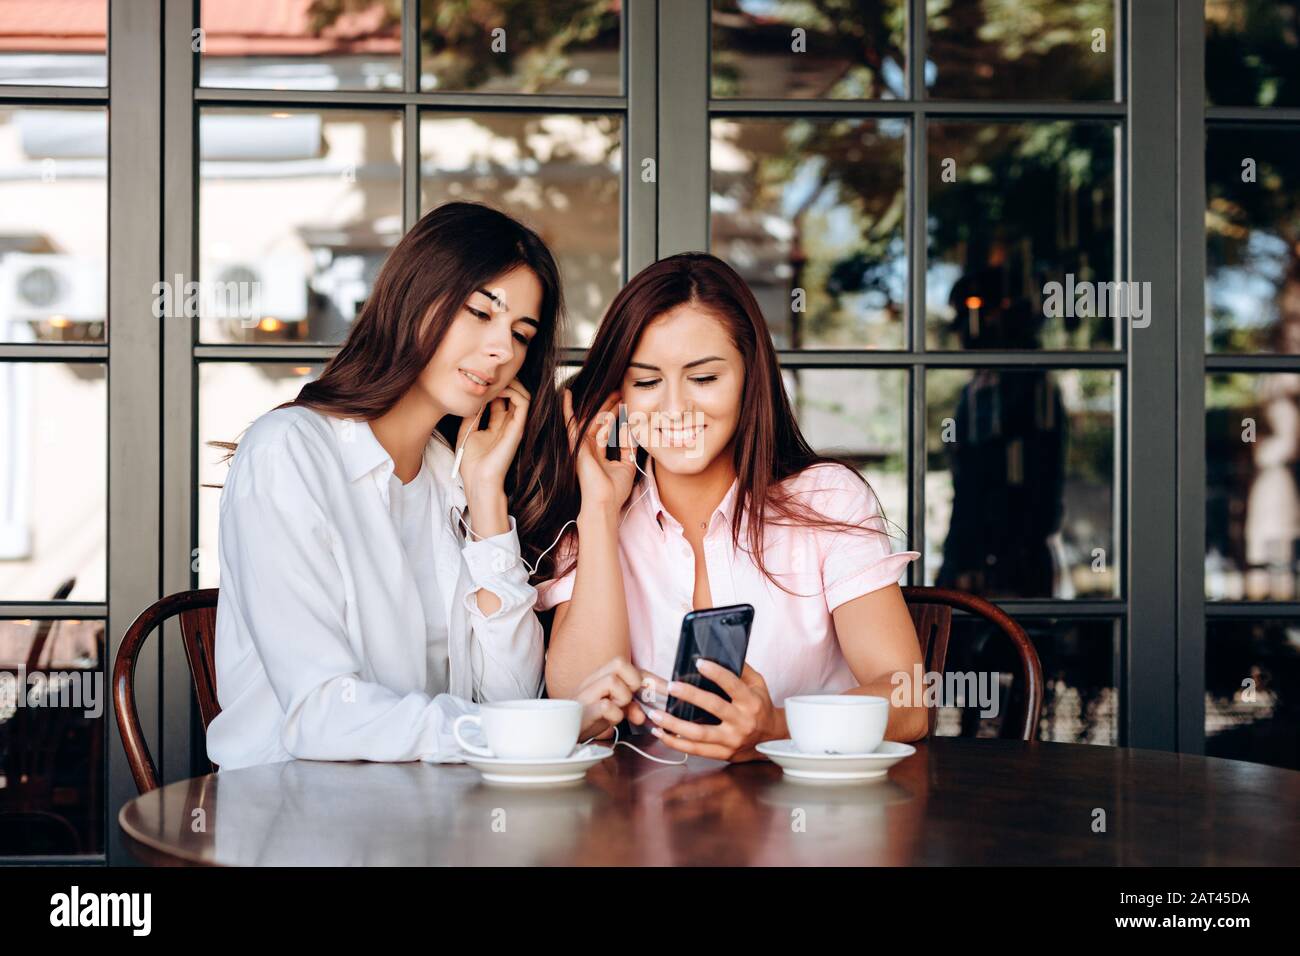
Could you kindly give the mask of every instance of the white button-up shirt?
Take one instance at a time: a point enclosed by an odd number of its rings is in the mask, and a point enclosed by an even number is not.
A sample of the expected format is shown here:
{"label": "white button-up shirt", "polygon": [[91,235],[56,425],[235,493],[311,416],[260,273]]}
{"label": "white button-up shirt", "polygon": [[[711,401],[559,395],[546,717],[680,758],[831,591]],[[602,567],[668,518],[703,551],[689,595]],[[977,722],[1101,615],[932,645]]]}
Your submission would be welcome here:
{"label": "white button-up shirt", "polygon": [[[223,769],[292,759],[406,761],[445,750],[445,712],[427,696],[427,630],[416,582],[388,508],[393,462],[365,421],[340,419],[300,406],[272,410],[254,422],[240,442],[221,494],[219,528],[220,597],[216,621],[216,685],[221,712],[208,727],[207,755]],[[447,615],[450,693],[472,701],[538,697],[543,673],[543,633],[533,609],[537,597],[523,565],[513,516],[508,533],[465,543],[456,522],[467,503],[462,482],[451,477],[454,452],[435,434],[426,448],[423,461],[434,477],[431,527],[442,605]],[[489,616],[479,611],[475,591],[481,587],[498,596],[502,605]]]}

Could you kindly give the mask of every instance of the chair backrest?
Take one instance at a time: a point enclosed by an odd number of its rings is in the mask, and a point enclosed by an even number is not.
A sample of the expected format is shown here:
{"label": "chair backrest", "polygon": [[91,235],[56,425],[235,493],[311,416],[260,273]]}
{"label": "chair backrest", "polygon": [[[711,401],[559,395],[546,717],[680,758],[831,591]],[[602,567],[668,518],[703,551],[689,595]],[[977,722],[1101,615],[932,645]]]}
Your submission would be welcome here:
{"label": "chair backrest", "polygon": [[[1034,740],[1043,700],[1043,681],[1041,665],[1034,646],[1021,626],[1002,610],[986,600],[962,591],[932,587],[902,587],[902,591],[916,628],[927,672],[944,673],[947,659],[953,610],[958,609],[983,619],[993,625],[1010,640],[1019,658],[1023,692],[1018,713],[1007,715],[1003,724],[1018,728],[1018,736],[1024,740]],[[935,707],[930,714],[930,730],[933,734],[939,710]]]}
{"label": "chair backrest", "polygon": [[180,592],[164,597],[140,614],[124,636],[114,664],[113,681],[114,703],[118,726],[133,778],[141,794],[159,787],[156,765],[149,752],[136,707],[134,689],[135,668],[140,650],[148,636],[166,620],[178,616],[182,638],[205,730],[220,711],[216,693],[214,647],[218,588]]}

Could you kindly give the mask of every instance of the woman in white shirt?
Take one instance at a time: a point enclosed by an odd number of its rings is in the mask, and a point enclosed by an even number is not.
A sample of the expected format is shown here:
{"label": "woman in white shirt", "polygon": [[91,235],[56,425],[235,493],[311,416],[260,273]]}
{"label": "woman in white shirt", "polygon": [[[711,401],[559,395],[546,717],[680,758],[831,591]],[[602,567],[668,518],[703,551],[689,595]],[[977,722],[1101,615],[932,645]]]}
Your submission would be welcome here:
{"label": "woman in white shirt", "polygon": [[[304,386],[296,399],[255,420],[236,448],[221,497],[219,527],[220,595],[216,626],[217,695],[222,710],[208,728],[208,755],[222,769],[292,759],[405,761],[444,754],[448,719],[463,702],[537,697],[542,685],[543,633],[533,610],[536,594],[521,552],[542,553],[558,463],[546,453],[548,430],[560,424],[553,383],[562,298],[555,260],[537,235],[496,209],[451,202],[425,215],[391,253],[345,343],[316,381]],[[585,726],[620,713],[641,678],[628,674],[599,674],[573,695],[584,703]]]}

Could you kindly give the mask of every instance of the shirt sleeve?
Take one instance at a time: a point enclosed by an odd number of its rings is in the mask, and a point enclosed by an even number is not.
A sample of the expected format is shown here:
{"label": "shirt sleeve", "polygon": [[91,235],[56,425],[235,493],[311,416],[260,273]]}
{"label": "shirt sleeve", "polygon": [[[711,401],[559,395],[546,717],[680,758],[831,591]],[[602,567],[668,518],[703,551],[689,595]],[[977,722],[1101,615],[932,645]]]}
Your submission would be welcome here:
{"label": "shirt sleeve", "polygon": [[331,547],[335,536],[319,502],[308,453],[290,443],[250,448],[240,468],[232,467],[221,503],[219,546],[222,576],[220,613],[236,614],[252,643],[284,714],[280,742],[292,756],[303,759],[397,761],[414,760],[440,751],[439,735],[445,733],[445,715],[424,692],[401,694],[362,677],[363,664],[347,637],[344,579]]}
{"label": "shirt sleeve", "polygon": [[[487,538],[477,539],[471,535],[461,549],[473,587],[463,598],[470,620],[473,684],[479,701],[503,700],[538,697],[540,693],[544,660],[544,633],[534,611],[538,592],[529,582],[530,575],[522,560],[515,518],[509,516],[509,531]],[[485,589],[500,599],[500,607],[487,616],[478,608],[477,589]]]}
{"label": "shirt sleeve", "polygon": [[827,518],[854,526],[856,530],[819,529],[823,589],[828,610],[833,612],[838,606],[863,595],[898,582],[909,563],[921,554],[916,551],[894,551],[886,522],[875,494],[844,466],[821,466],[812,503],[815,511]]}

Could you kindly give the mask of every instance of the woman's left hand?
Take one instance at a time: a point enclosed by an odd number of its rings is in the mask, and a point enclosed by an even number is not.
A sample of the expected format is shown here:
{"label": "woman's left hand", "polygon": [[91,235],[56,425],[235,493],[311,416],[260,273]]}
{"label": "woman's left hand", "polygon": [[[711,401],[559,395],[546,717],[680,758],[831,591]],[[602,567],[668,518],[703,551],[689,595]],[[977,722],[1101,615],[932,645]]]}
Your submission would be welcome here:
{"label": "woman's left hand", "polygon": [[464,418],[457,437],[458,446],[464,445],[460,472],[466,489],[477,488],[499,490],[503,488],[505,478],[522,438],[531,399],[530,394],[518,380],[514,378],[490,404],[488,428],[482,430],[477,427],[481,414]]}
{"label": "woman's left hand", "polygon": [[730,702],[717,695],[694,686],[674,681],[667,686],[670,695],[698,706],[722,720],[717,726],[680,720],[663,711],[646,709],[646,714],[657,726],[651,732],[670,747],[685,753],[709,758],[736,762],[763,759],[753,747],[765,740],[774,739],[776,712],[763,677],[746,663],[739,677],[719,664],[699,659],[696,667],[702,675],[715,683],[732,698]]}

